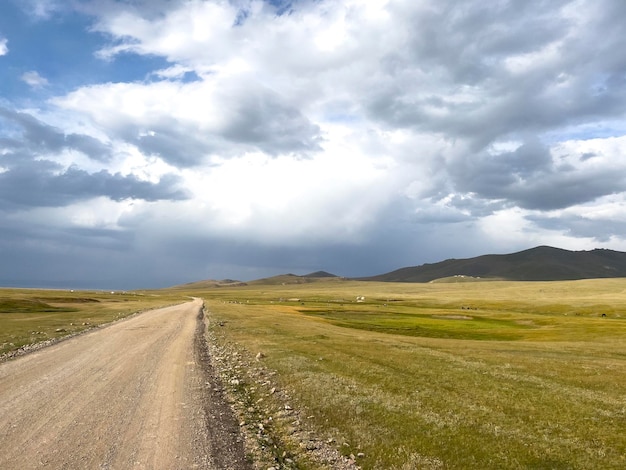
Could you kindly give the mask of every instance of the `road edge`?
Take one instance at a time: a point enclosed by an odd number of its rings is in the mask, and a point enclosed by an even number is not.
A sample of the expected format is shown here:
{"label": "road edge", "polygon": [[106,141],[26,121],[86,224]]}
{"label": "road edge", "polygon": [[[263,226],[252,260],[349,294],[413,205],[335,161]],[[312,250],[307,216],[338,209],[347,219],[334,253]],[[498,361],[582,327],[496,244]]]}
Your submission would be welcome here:
{"label": "road edge", "polygon": [[202,370],[203,382],[202,405],[205,418],[205,426],[209,442],[215,447],[211,453],[211,463],[214,468],[228,470],[253,470],[252,460],[246,457],[244,442],[244,437],[240,432],[240,427],[233,411],[226,398],[221,380],[212,363],[209,345],[206,335],[205,311],[203,301],[196,318],[196,330],[194,336],[194,354]]}

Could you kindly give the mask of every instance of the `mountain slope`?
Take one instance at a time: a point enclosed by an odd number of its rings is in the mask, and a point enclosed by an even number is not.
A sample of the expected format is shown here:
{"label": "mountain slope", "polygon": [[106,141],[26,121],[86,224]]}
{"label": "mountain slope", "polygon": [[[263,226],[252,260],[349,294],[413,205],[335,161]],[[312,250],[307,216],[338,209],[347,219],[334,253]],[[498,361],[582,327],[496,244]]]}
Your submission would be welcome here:
{"label": "mountain slope", "polygon": [[339,277],[331,273],[324,271],[315,271],[317,272],[310,273],[300,277],[313,278],[332,278]]}
{"label": "mountain slope", "polygon": [[333,274],[323,271],[320,271],[302,276],[289,273],[261,279],[247,282],[251,285],[280,285],[303,284],[322,281],[342,281],[343,279]]}
{"label": "mountain slope", "polygon": [[487,278],[497,278],[509,280],[568,280],[596,278],[626,277],[626,253],[611,250],[599,249],[588,251],[571,251],[545,246],[541,246],[511,254],[499,255],[487,255],[466,259],[450,259],[437,263],[403,268],[381,275],[360,279],[363,280],[393,282],[427,282],[437,279],[459,275]]}

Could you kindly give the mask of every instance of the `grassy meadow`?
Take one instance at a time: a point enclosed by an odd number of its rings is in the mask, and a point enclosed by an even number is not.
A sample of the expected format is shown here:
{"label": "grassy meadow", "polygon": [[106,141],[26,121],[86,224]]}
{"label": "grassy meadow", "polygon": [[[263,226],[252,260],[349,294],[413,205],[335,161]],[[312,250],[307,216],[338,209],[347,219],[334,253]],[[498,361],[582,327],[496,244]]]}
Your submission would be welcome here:
{"label": "grassy meadow", "polygon": [[[352,454],[363,469],[620,469],[626,465],[626,279],[549,282],[437,282],[425,284],[375,283],[334,280],[294,285],[251,285],[242,287],[201,289],[186,293],[205,298],[211,332],[221,343],[233,346],[250,359],[261,351],[263,366],[274,372],[272,383],[287,391],[292,405],[302,410],[308,425],[345,455]],[[272,394],[258,390],[252,379],[245,379],[260,400],[272,401]],[[304,459],[299,468],[315,468]]]}
{"label": "grassy meadow", "polygon": [[[251,409],[261,402],[274,409],[272,421],[263,421],[281,447],[294,461],[284,468],[322,468],[299,447],[284,400],[298,412],[298,421],[344,455],[352,455],[363,469],[626,469],[626,279],[543,282],[503,282],[453,278],[426,284],[375,283],[329,279],[297,284],[289,276],[280,282],[233,287],[192,286],[169,290],[138,292],[67,291],[0,289],[0,354],[12,353],[21,347],[71,334],[141,311],[182,301],[189,296],[204,297],[210,336],[232,354],[231,375],[238,378],[235,392],[244,395]],[[250,366],[241,366],[244,357]]]}
{"label": "grassy meadow", "polygon": [[0,289],[0,356],[12,353],[25,346],[59,338],[80,332],[93,327],[116,320],[137,312],[169,304],[181,302],[183,298],[179,295],[165,292],[160,293],[85,291],[25,289]]}

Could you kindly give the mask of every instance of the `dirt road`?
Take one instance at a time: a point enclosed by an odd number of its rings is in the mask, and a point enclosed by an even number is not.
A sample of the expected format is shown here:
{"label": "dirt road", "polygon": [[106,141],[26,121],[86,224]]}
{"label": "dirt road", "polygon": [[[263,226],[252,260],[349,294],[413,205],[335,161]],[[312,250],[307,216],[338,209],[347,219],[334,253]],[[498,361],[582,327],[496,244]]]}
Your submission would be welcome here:
{"label": "dirt road", "polygon": [[202,334],[201,301],[197,300],[185,304],[147,312],[0,365],[0,470],[40,468],[65,469],[248,469],[235,422],[227,405],[219,399],[218,386],[211,375]]}

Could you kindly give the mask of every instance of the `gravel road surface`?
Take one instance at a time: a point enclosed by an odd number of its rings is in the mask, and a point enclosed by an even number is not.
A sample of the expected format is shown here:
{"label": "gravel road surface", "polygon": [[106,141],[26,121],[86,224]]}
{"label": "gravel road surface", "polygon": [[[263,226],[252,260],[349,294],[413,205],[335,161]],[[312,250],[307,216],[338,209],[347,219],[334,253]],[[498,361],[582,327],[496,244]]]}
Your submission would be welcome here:
{"label": "gravel road surface", "polygon": [[207,356],[201,300],[147,312],[4,363],[0,365],[0,470],[40,468],[61,469],[248,469],[236,423],[227,404],[223,402]]}

